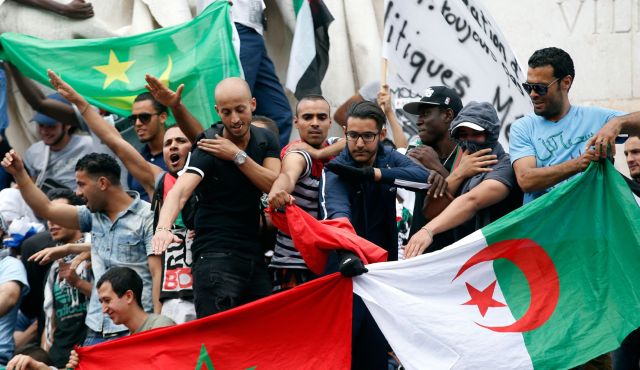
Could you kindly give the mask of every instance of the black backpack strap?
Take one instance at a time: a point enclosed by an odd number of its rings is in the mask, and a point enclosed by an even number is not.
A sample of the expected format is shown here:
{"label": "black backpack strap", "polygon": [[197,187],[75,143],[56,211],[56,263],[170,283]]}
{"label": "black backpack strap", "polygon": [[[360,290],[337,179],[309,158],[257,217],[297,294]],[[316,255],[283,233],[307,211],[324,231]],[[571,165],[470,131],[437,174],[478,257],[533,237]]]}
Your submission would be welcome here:
{"label": "black backpack strap", "polygon": [[167,172],[164,172],[156,185],[151,203],[151,209],[154,213],[154,217],[153,228],[155,230],[157,226],[159,219],[160,211],[163,203],[164,185],[165,176],[167,175]]}

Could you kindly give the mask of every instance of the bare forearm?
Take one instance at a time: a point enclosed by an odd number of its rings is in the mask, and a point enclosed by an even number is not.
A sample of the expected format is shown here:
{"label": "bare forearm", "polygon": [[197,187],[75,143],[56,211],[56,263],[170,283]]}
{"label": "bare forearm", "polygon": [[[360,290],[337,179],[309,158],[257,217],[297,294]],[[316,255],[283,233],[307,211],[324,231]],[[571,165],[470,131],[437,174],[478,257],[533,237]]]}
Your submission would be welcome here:
{"label": "bare forearm", "polygon": [[275,181],[278,176],[278,172],[262,166],[258,164],[250,158],[247,158],[246,162],[239,167],[242,173],[260,190],[265,193],[269,192]]}
{"label": "bare forearm", "polygon": [[634,112],[621,117],[622,123],[621,128],[621,132],[631,135],[640,135],[640,112]]}
{"label": "bare forearm", "polygon": [[427,224],[427,226],[433,233],[435,235],[454,228],[462,224],[471,218],[477,212],[477,208],[474,202],[466,197],[458,197],[451,202],[439,215]]}
{"label": "bare forearm", "polygon": [[90,252],[91,250],[91,243],[71,243],[73,244],[68,244],[67,252],[69,252],[66,254],[80,254],[84,252]]}
{"label": "bare forearm", "polygon": [[295,187],[295,183],[292,182],[290,177],[285,173],[280,173],[274,182],[271,188],[270,192],[273,193],[281,191],[284,191],[290,194],[292,193]]}
{"label": "bare forearm", "polygon": [[161,209],[158,221],[157,227],[167,228],[171,228],[180,211],[186,202],[190,194],[185,196],[183,189],[174,187],[169,191]]}
{"label": "bare forearm", "polygon": [[91,295],[92,288],[92,284],[91,283],[87,281],[82,279],[78,279],[73,285],[76,288],[84,295],[89,298]]}
{"label": "bare forearm", "polygon": [[111,149],[122,162],[131,175],[144,187],[145,191],[149,194],[153,193],[155,184],[154,183],[156,175],[161,169],[154,170],[156,167],[146,161],[144,157],[129,143],[123,138],[116,128],[107,122],[100,116],[98,112],[92,109],[83,110],[83,115],[91,131],[106,145]]}
{"label": "bare forearm", "polygon": [[49,210],[50,202],[46,195],[36,186],[29,175],[24,171],[20,171],[14,178],[18,186],[24,200],[34,213],[45,219],[49,219]]}
{"label": "bare forearm", "polygon": [[182,103],[181,103],[176,106],[171,108],[173,114],[179,127],[191,142],[195,142],[196,137],[204,131],[203,127],[199,121],[194,117]]}
{"label": "bare forearm", "polygon": [[397,148],[408,148],[408,141],[401,126],[394,113],[392,108],[390,107],[389,112],[386,116],[390,124],[392,131],[394,140],[394,144],[395,144]]}
{"label": "bare forearm", "polygon": [[553,166],[536,168],[528,168],[522,171],[522,173],[517,176],[518,183],[522,190],[526,192],[532,192],[545,190],[574,175],[580,172],[579,166],[574,159]]}
{"label": "bare forearm", "polygon": [[60,14],[63,14],[64,4],[55,1],[41,0],[15,0],[25,5],[26,5],[47,10]]}
{"label": "bare forearm", "polygon": [[465,178],[460,176],[454,171],[450,175],[446,177],[445,181],[447,182],[447,190],[450,194],[455,195],[457,192],[462,183],[464,182]]}
{"label": "bare forearm", "polygon": [[[42,92],[33,82],[23,75],[16,67],[9,63],[6,63],[5,66],[7,66],[11,73],[21,93],[29,105],[35,110],[41,110],[43,100],[46,98]],[[27,3],[38,2],[31,0],[21,0],[26,5],[33,5]]]}

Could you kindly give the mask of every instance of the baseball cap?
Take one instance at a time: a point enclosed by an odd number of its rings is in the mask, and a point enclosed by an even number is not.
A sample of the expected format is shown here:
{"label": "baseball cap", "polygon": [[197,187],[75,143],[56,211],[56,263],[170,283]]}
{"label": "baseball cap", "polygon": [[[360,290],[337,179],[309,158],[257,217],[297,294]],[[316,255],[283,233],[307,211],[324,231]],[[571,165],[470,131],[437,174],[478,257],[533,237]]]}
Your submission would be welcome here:
{"label": "baseball cap", "polygon": [[455,116],[459,113],[463,106],[460,98],[456,91],[445,86],[433,86],[426,89],[420,101],[408,103],[403,106],[404,111],[410,114],[419,115],[420,111],[420,108],[426,105],[431,106],[442,106],[453,109]]}
{"label": "baseball cap", "polygon": [[485,129],[479,125],[474,123],[465,121],[466,122],[462,122],[456,125],[456,129],[460,127],[467,127],[480,132],[484,131]]}
{"label": "baseball cap", "polygon": [[[54,125],[59,121],[44,114],[39,112],[37,112],[31,120],[39,124],[46,125]],[[71,106],[71,103],[63,97],[57,92],[51,94],[47,96],[47,98],[55,100]]]}

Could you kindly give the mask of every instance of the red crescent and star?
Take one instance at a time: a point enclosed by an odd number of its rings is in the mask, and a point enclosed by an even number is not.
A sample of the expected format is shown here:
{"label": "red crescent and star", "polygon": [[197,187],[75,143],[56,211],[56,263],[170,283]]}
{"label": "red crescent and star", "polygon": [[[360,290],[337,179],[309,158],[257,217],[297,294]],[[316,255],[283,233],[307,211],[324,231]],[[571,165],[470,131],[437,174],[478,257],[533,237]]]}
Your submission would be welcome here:
{"label": "red crescent and star", "polygon": [[[522,332],[534,330],[544,324],[552,315],[558,302],[560,291],[558,273],[550,257],[542,247],[532,240],[528,239],[513,239],[492,244],[479,251],[465,262],[452,281],[454,281],[468,269],[482,262],[487,262],[502,258],[510,261],[522,271],[529,285],[530,291],[530,305],[525,314],[511,325],[501,326],[487,326],[477,323],[476,324],[490,330],[498,332]],[[483,290],[478,289],[467,282],[466,286],[471,299],[461,305],[476,305],[484,318],[489,308],[508,307],[505,303],[495,300],[493,296],[497,280]]]}

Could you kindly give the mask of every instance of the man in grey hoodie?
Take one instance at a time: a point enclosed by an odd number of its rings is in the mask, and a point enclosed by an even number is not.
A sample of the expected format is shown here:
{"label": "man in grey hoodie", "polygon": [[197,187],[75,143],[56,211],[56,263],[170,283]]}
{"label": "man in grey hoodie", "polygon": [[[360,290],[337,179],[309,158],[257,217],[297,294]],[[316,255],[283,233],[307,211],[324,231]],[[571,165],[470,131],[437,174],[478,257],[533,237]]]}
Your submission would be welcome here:
{"label": "man in grey hoodie", "polygon": [[[500,121],[494,108],[490,103],[469,102],[460,112],[450,126],[450,136],[464,148],[463,159],[447,178],[447,196],[431,201],[426,210],[425,214],[431,221],[416,233],[405,247],[405,258],[409,258],[422,254],[433,241],[433,236],[448,230],[452,230],[456,241],[496,220],[519,206],[522,195],[517,184],[514,172],[510,164],[509,154],[505,152],[498,140],[500,125]],[[464,160],[479,151],[495,155],[498,163],[486,166]]]}

